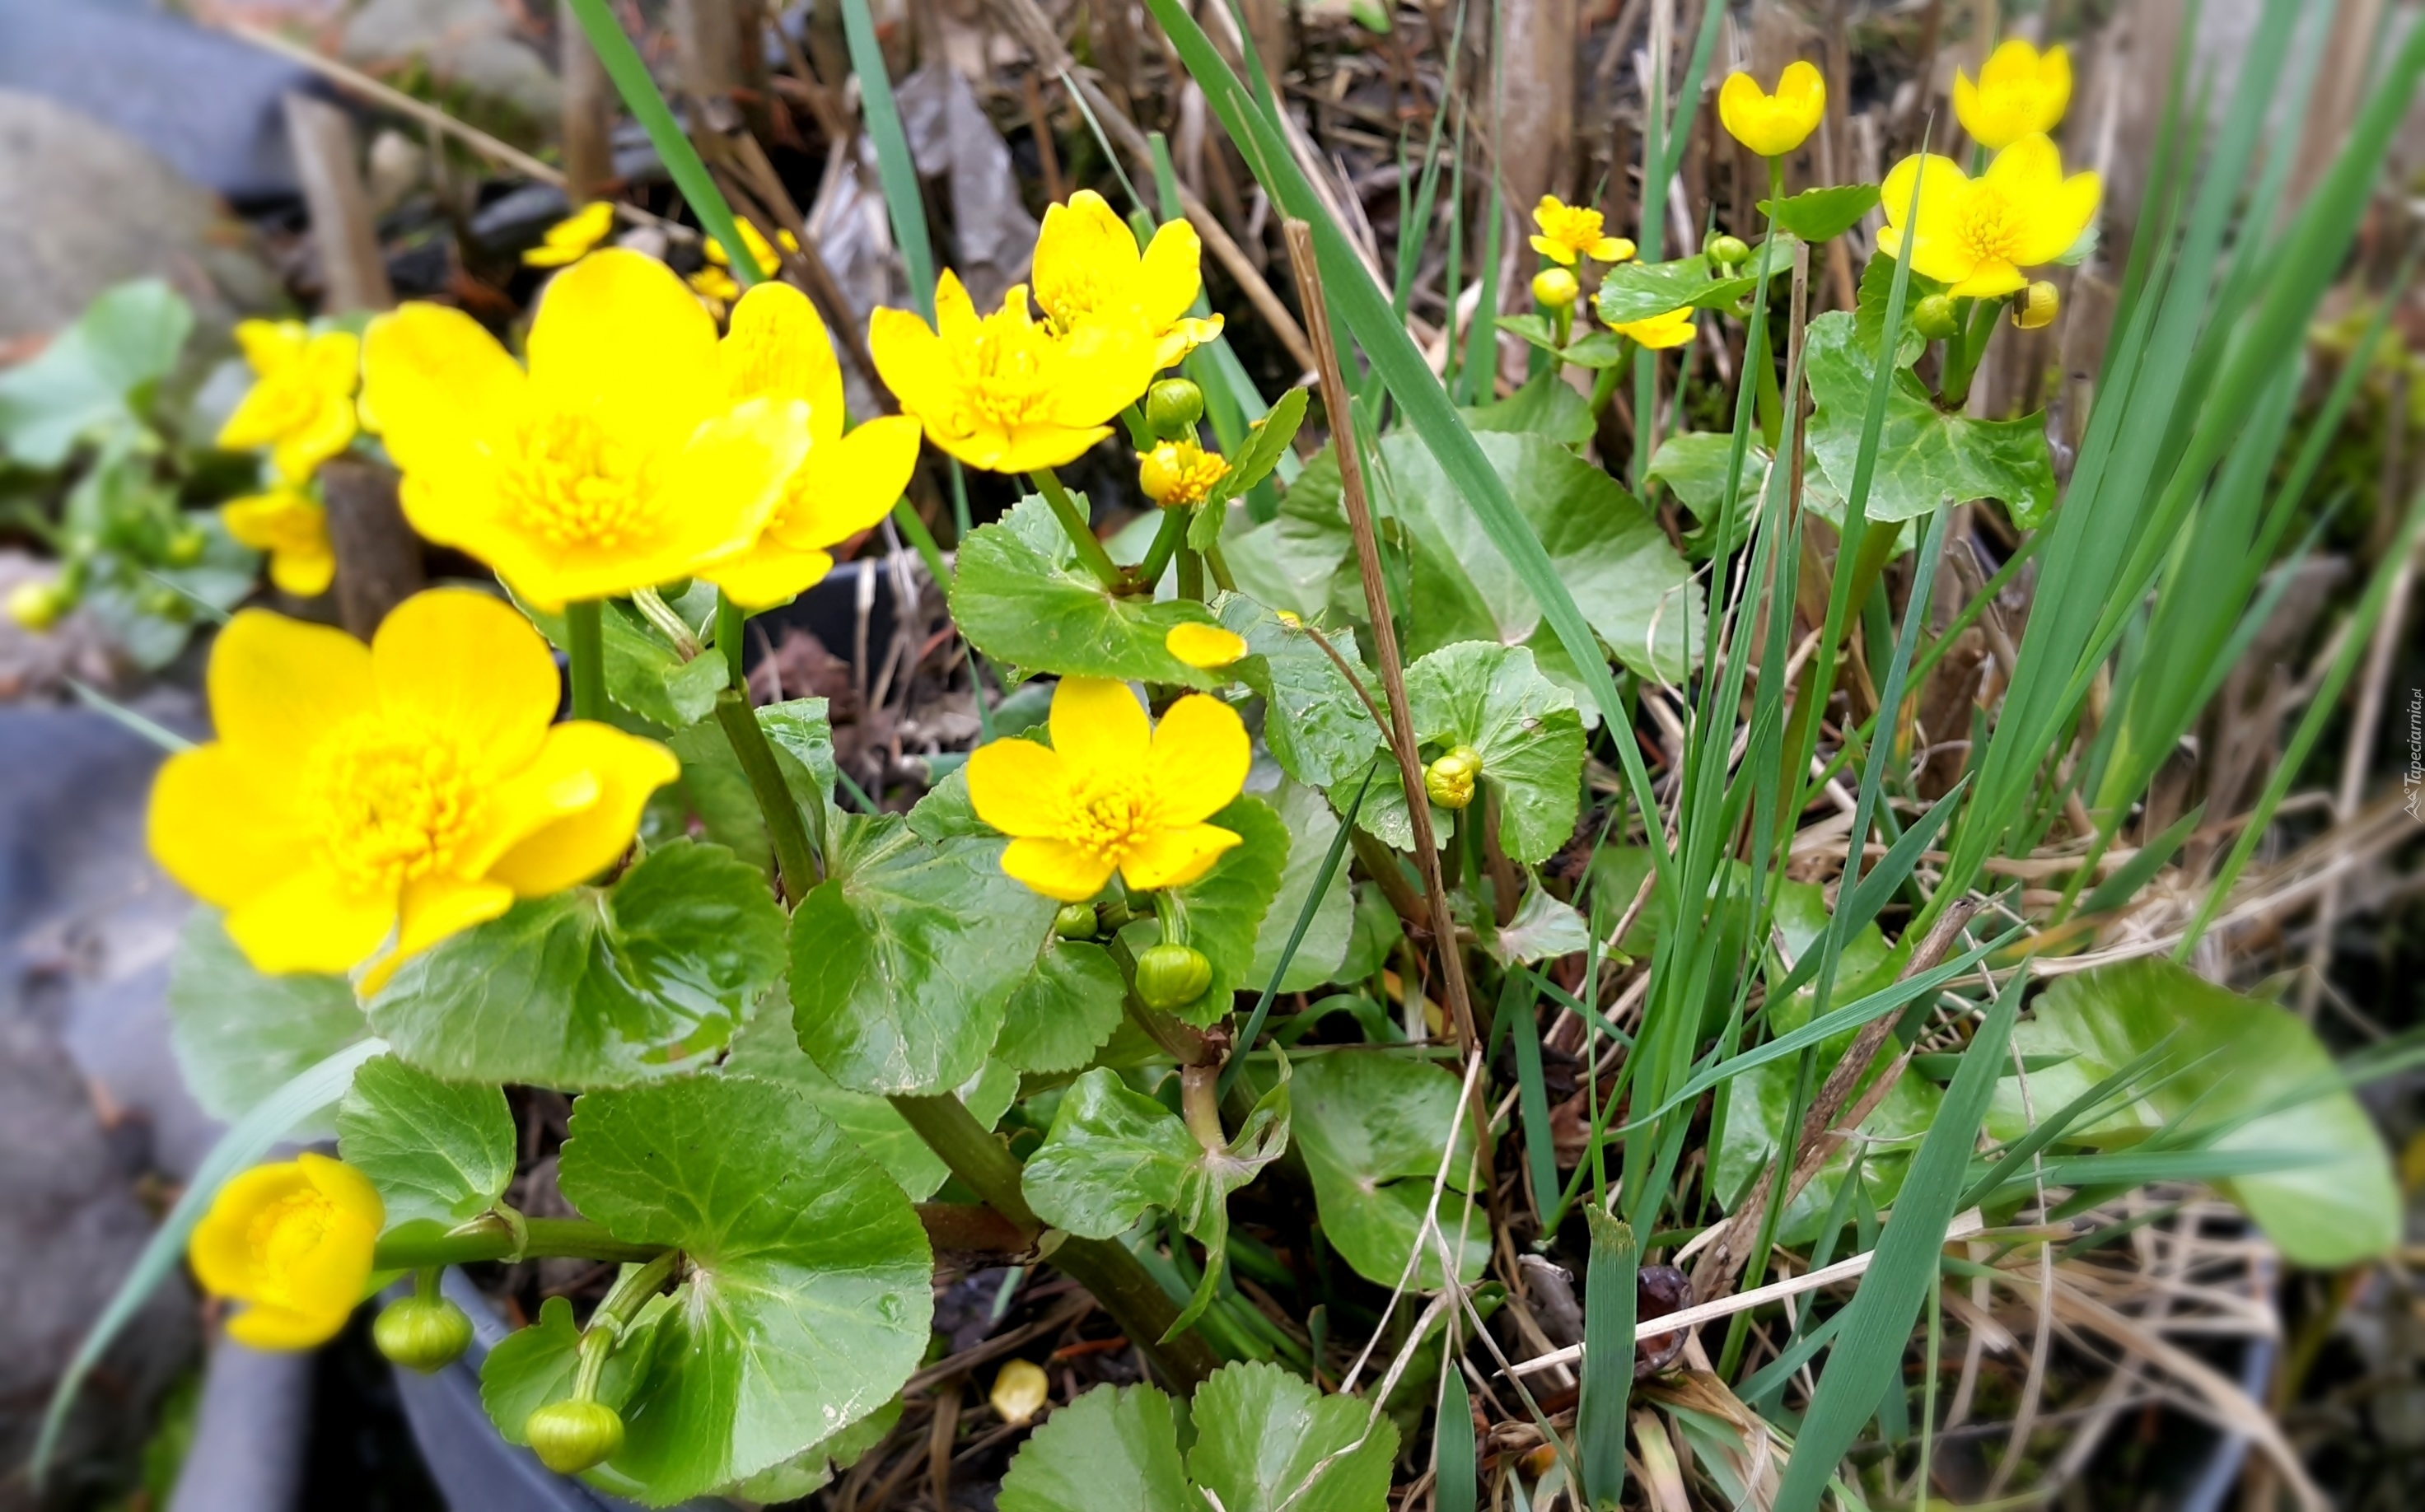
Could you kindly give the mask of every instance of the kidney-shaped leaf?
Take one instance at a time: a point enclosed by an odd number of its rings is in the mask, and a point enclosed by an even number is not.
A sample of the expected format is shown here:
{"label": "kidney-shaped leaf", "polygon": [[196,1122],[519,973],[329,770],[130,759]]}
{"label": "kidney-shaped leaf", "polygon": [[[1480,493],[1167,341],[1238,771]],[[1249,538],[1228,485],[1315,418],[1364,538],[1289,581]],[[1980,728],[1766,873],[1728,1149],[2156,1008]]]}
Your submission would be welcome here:
{"label": "kidney-shaped leaf", "polygon": [[503,1093],[498,1086],[443,1082],[386,1054],[361,1066],[336,1118],[343,1159],[369,1178],[381,1196],[389,1227],[424,1219],[453,1226],[491,1208],[514,1175],[517,1151],[516,1131]]}
{"label": "kidney-shaped leaf", "polygon": [[1150,597],[1114,595],[1082,566],[1047,502],[1031,494],[995,523],[973,530],[959,547],[950,596],[955,621],[971,644],[988,656],[1026,670],[1209,687],[1218,680],[1173,656],[1164,644],[1167,632],[1179,623],[1209,620],[1203,605],[1185,599],[1156,603]]}
{"label": "kidney-shaped leaf", "polygon": [[[1293,1135],[1310,1174],[1323,1230],[1334,1247],[1359,1274],[1385,1287],[1398,1284],[1423,1221],[1460,1096],[1460,1080],[1437,1065],[1385,1053],[1348,1051],[1309,1056],[1296,1063],[1292,1102]],[[1469,1282],[1479,1275],[1487,1256],[1486,1216],[1464,1214],[1473,1182],[1471,1128],[1460,1123],[1438,1207],[1438,1221],[1461,1279]],[[1411,1284],[1420,1291],[1442,1285],[1437,1251],[1428,1241]]]}
{"label": "kidney-shaped leaf", "polygon": [[[1510,859],[1530,864],[1546,859],[1571,839],[1579,811],[1584,741],[1582,719],[1571,694],[1538,672],[1531,650],[1479,641],[1442,647],[1409,667],[1405,681],[1410,716],[1425,760],[1460,746],[1472,748],[1482,758],[1481,784],[1494,797],[1500,816],[1499,841]],[[1375,780],[1366,797],[1360,823],[1400,849],[1412,849],[1414,841],[1402,781]],[[1435,804],[1432,816],[1436,838],[1444,844],[1456,817]],[[1352,793],[1343,783],[1332,791],[1333,801],[1343,809]]]}
{"label": "kidney-shaped leaf", "polygon": [[1190,1476],[1229,1512],[1379,1512],[1388,1505],[1391,1467],[1398,1448],[1395,1424],[1365,1402],[1345,1394],[1325,1395],[1279,1365],[1248,1361],[1228,1365],[1209,1378],[1190,1404],[1197,1435],[1188,1463]]}
{"label": "kidney-shaped leaf", "polygon": [[726,1074],[587,1097],[576,1103],[561,1161],[561,1189],[581,1211],[624,1242],[680,1247],[690,1269],[660,1324],[655,1356],[626,1407],[627,1441],[612,1465],[645,1487],[645,1500],[662,1505],[714,1489],[780,1463],[880,1407],[898,1391],[924,1350],[931,1318],[931,1250],[912,1206],[883,1170],[795,1091],[768,1082]]}
{"label": "kidney-shaped leaf", "polygon": [[1170,1397],[1150,1384],[1122,1388],[1103,1384],[1053,1412],[1022,1444],[1003,1481],[997,1504],[1000,1512],[1206,1512],[1201,1497],[1188,1485],[1178,1443],[1178,1421]]}
{"label": "kidney-shaped leaf", "polygon": [[[171,961],[167,996],[173,1049],[185,1085],[207,1114],[233,1124],[297,1075],[369,1034],[370,1028],[349,982],[342,975],[313,973],[265,974],[253,968],[227,935],[220,911],[201,906],[187,917]],[[326,1119],[306,1126],[308,1138],[326,1132]]]}

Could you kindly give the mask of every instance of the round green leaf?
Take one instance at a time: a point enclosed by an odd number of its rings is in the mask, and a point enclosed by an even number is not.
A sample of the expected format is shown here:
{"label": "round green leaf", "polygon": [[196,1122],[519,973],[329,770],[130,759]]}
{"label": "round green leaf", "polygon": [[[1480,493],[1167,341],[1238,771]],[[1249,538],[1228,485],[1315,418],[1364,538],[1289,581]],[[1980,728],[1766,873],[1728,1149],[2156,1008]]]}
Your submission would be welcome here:
{"label": "round green leaf", "polygon": [[[1511,860],[1529,864],[1545,860],[1571,839],[1580,809],[1584,743],[1582,719],[1571,694],[1538,672],[1531,650],[1487,642],[1467,642],[1436,650],[1408,668],[1405,682],[1411,719],[1426,760],[1456,746],[1469,746],[1483,757],[1482,782],[1498,802],[1500,844]],[[1415,841],[1402,781],[1376,780],[1365,800],[1359,823],[1399,849],[1411,849]],[[1433,806],[1435,837],[1444,844],[1458,815]],[[1343,786],[1333,790],[1333,801],[1343,806],[1348,794]]]}
{"label": "round green leaf", "polygon": [[167,992],[173,1045],[185,1085],[207,1114],[233,1123],[297,1075],[371,1032],[349,981],[339,975],[309,973],[268,975],[254,969],[226,934],[220,911],[205,907],[194,909],[180,933]]}
{"label": "round green leaf", "polygon": [[[1247,655],[1234,666],[1240,680],[1264,700],[1263,739],[1282,770],[1300,782],[1323,788],[1361,774],[1380,749],[1380,733],[1362,698],[1307,630],[1284,623],[1272,610],[1243,595],[1228,595],[1219,603],[1222,623],[1247,642]],[[1324,634],[1371,693],[1378,682],[1360,663],[1352,628]]]}
{"label": "round green leaf", "polygon": [[1052,1226],[1089,1238],[1109,1239],[1128,1231],[1148,1208],[1177,1210],[1185,1175],[1204,1153],[1178,1117],[1157,1101],[1127,1087],[1113,1070],[1099,1068],[1078,1078],[1060,1102],[1046,1141],[1027,1159],[1022,1177],[1022,1187],[1036,1215]]}
{"label": "round green leaf", "polygon": [[581,1211],[624,1242],[679,1247],[690,1269],[660,1324],[656,1353],[625,1410],[628,1437],[613,1466],[645,1486],[645,1500],[660,1506],[735,1482],[782,1462],[880,1407],[898,1391],[924,1350],[931,1315],[931,1252],[915,1212],[891,1178],[796,1091],[767,1082],[726,1074],[588,1096],[576,1102],[559,1172],[563,1192]]}
{"label": "round green leaf", "polygon": [[1354,1395],[1320,1393],[1314,1386],[1277,1364],[1245,1361],[1225,1366],[1211,1376],[1190,1403],[1197,1438],[1187,1458],[1190,1477],[1229,1512],[1386,1512],[1397,1443],[1396,1424]]}
{"label": "round green leaf", "polygon": [[513,1177],[517,1153],[516,1130],[502,1090],[498,1086],[443,1082],[388,1054],[376,1057],[360,1068],[336,1118],[342,1158],[374,1182],[385,1205],[388,1227],[426,1219],[452,1227],[493,1207]]}
{"label": "round green leaf", "polygon": [[[1337,1252],[1362,1276],[1383,1286],[1398,1285],[1430,1202],[1432,1184],[1455,1116],[1461,1084],[1456,1076],[1431,1062],[1367,1051],[1335,1051],[1296,1061],[1293,1102],[1293,1133],[1310,1174],[1323,1230]],[[1438,1222],[1462,1280],[1477,1279],[1487,1257],[1487,1217],[1464,1214],[1472,1190],[1472,1133],[1469,1122],[1460,1125],[1438,1208]],[[1411,1284],[1420,1291],[1442,1285],[1437,1250],[1427,1243]]]}
{"label": "round green leaf", "polygon": [[451,938],[406,962],[369,1007],[372,1025],[401,1059],[445,1079],[578,1088],[627,1085],[692,1069],[698,1056],[720,1048],[782,970],[782,915],[760,873],[721,847],[681,842],[653,852],[607,890],[585,887],[518,904],[501,918]]}
{"label": "round green leaf", "polygon": [[1219,680],[1177,659],[1164,646],[1165,635],[1178,623],[1209,621],[1204,606],[1185,599],[1157,603],[1147,596],[1113,595],[1082,565],[1052,509],[1041,498],[1030,495],[997,523],[972,531],[959,547],[950,596],[954,619],[967,641],[988,657],[1032,671],[1210,687]]}
{"label": "round green leaf", "polygon": [[1013,990],[995,1046],[995,1059],[1024,1072],[1052,1073],[1082,1068],[1120,1024],[1127,988],[1119,967],[1101,945],[1088,941],[1068,941],[1049,934],[1034,971]]}
{"label": "round green leaf", "polygon": [[1150,1384],[1121,1388],[1104,1384],[1057,1410],[1021,1446],[1004,1479],[997,1504],[1000,1512],[1204,1512],[1206,1504],[1187,1482],[1178,1444],[1178,1420],[1169,1397]]}

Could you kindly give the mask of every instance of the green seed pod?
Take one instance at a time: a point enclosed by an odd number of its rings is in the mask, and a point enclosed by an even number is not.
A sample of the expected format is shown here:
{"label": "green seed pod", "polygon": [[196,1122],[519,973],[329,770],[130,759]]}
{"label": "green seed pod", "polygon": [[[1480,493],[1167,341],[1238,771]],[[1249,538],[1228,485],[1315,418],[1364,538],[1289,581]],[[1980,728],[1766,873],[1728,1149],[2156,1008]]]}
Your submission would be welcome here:
{"label": "green seed pod", "polygon": [[1212,983],[1212,969],[1208,958],[1201,952],[1188,946],[1164,942],[1149,947],[1136,957],[1135,985],[1139,999],[1149,1007],[1166,1011],[1182,1007],[1201,998]]}
{"label": "green seed pod", "polygon": [[1719,234],[1710,238],[1706,249],[1712,263],[1718,265],[1731,267],[1742,264],[1750,256],[1750,249],[1741,238],[1727,234]]}
{"label": "green seed pod", "polygon": [[473,1323],[458,1306],[442,1296],[410,1295],[390,1305],[379,1313],[374,1324],[374,1340],[382,1354],[393,1362],[426,1375],[458,1359],[473,1340]]}
{"label": "green seed pod", "polygon": [[1192,436],[1203,413],[1204,403],[1202,393],[1196,384],[1185,378],[1168,378],[1154,383],[1147,393],[1146,414],[1148,426],[1157,437],[1167,440]]}
{"label": "green seed pod", "polygon": [[1932,295],[1921,298],[1912,310],[1913,328],[1928,340],[1947,340],[1957,334],[1960,329],[1960,321],[1952,300],[1945,295]]}
{"label": "green seed pod", "polygon": [[1471,803],[1483,764],[1480,754],[1469,746],[1459,746],[1431,763],[1424,773],[1425,790],[1432,802],[1444,809],[1462,810]]}
{"label": "green seed pod", "polygon": [[595,1401],[568,1399],[547,1403],[534,1411],[525,1422],[524,1432],[531,1447],[544,1465],[559,1474],[574,1474],[610,1459],[621,1447],[624,1438],[624,1424],[616,1410]]}
{"label": "green seed pod", "polygon": [[1070,904],[1060,909],[1055,915],[1052,927],[1055,935],[1062,939],[1082,941],[1093,939],[1098,932],[1097,912],[1091,904]]}

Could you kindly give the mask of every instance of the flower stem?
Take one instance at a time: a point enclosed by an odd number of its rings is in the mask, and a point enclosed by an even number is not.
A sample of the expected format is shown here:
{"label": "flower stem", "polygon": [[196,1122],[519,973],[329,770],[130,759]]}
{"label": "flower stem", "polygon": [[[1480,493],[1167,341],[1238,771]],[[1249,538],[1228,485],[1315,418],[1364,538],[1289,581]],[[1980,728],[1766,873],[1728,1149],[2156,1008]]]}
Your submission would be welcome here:
{"label": "flower stem", "polygon": [[615,1239],[600,1225],[584,1219],[525,1218],[519,1236],[511,1224],[479,1220],[452,1231],[434,1234],[404,1231],[384,1236],[374,1254],[375,1270],[422,1269],[536,1256],[576,1258],[613,1263],[646,1262],[663,1253],[661,1247],[632,1245]]}
{"label": "flower stem", "polygon": [[1124,574],[1113,561],[1102,542],[1094,534],[1086,519],[1051,468],[1043,468],[1031,475],[1031,480],[1054,512],[1081,559],[1106,588],[1117,592],[1125,587]]}
{"label": "flower stem", "polygon": [[596,600],[568,602],[565,607],[568,656],[570,665],[572,716],[578,719],[603,720],[607,716],[602,641],[602,603]]}
{"label": "flower stem", "polygon": [[755,797],[772,843],[784,894],[795,907],[823,879],[802,820],[800,810],[783,779],[772,748],[745,695],[729,688],[717,697],[716,716]]}
{"label": "flower stem", "polygon": [[747,685],[744,660],[744,629],[747,613],[726,594],[719,590],[715,614],[714,641],[715,648],[724,657],[728,671],[728,686],[746,691]]}
{"label": "flower stem", "polygon": [[1203,556],[1193,549],[1182,545],[1178,554],[1177,577],[1178,597],[1200,603],[1205,599],[1205,569]]}
{"label": "flower stem", "polygon": [[1156,534],[1144,559],[1130,571],[1130,581],[1148,595],[1154,592],[1169,561],[1183,540],[1193,510],[1181,505],[1164,507]]}
{"label": "flower stem", "polygon": [[[1118,1243],[1069,1235],[1050,1255],[1051,1262],[1089,1291],[1121,1327],[1183,1392],[1190,1392],[1217,1368],[1220,1361],[1201,1337],[1192,1329],[1163,1343],[1178,1314],[1172,1301],[1134,1256]],[[956,1096],[892,1096],[890,1103],[959,1180],[1002,1215],[1033,1238],[1044,1229],[1023,1196],[1020,1164],[1003,1141],[983,1127]]]}
{"label": "flower stem", "polygon": [[2004,305],[2002,299],[1978,299],[1964,301],[1970,306],[1961,330],[1946,345],[1943,380],[1940,386],[1940,407],[1951,413],[1965,408],[1979,362],[1993,334],[1997,314]]}
{"label": "flower stem", "polygon": [[571,1394],[577,1400],[592,1400],[606,1360],[630,1322],[672,1274],[680,1255],[670,1248],[623,1273],[594,1311],[583,1332],[578,1348],[578,1369]]}

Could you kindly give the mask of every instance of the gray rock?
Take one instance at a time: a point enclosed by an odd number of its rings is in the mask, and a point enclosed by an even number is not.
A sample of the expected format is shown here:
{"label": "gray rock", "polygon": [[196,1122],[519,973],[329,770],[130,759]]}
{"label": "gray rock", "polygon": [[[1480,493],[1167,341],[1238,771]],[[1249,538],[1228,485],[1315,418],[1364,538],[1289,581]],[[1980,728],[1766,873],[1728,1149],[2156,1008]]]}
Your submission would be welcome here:
{"label": "gray rock", "polygon": [[440,84],[460,87],[475,96],[508,107],[536,124],[552,127],[560,109],[561,85],[535,46],[516,34],[514,7],[502,0],[368,0],[347,20],[339,51],[346,62],[371,69],[419,57]]}
{"label": "gray rock", "polygon": [[0,341],[53,332],[73,319],[93,297],[113,284],[150,274],[166,278],[213,324],[225,324],[235,312],[273,308],[282,298],[276,278],[215,196],[192,184],[163,159],[123,134],[53,100],[0,88]]}

